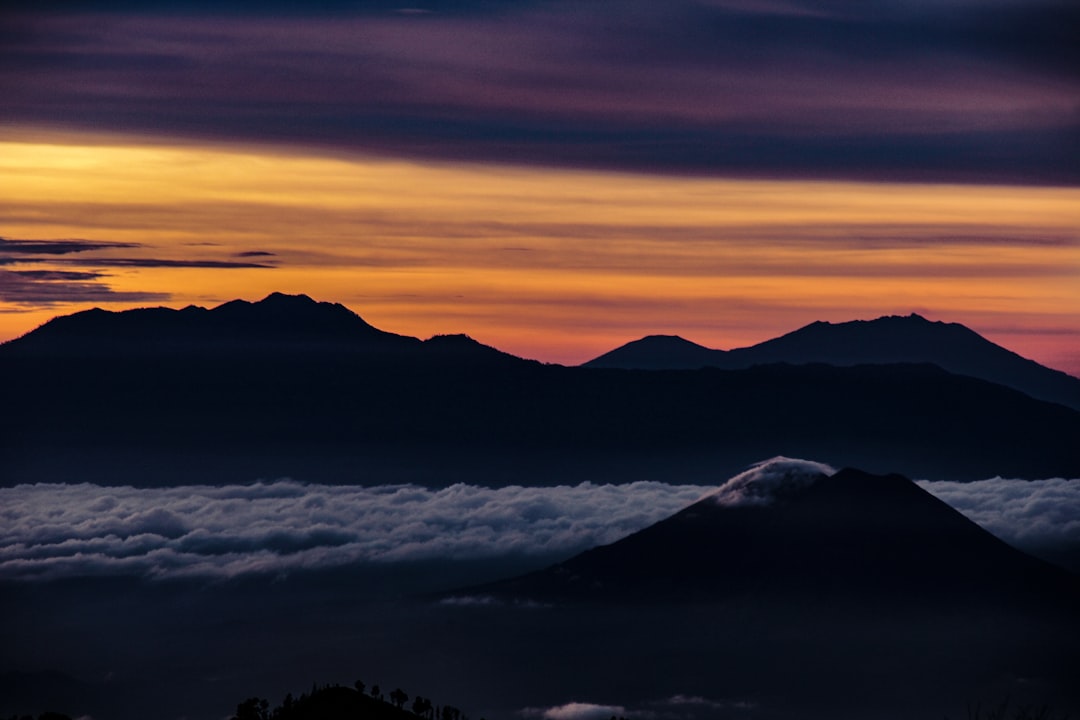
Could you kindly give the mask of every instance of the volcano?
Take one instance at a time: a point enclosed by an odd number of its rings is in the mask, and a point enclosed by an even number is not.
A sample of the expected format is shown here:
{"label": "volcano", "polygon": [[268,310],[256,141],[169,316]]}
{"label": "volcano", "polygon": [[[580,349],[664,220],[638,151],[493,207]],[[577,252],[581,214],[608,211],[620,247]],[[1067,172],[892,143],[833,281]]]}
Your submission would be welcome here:
{"label": "volcano", "polygon": [[741,598],[811,598],[842,601],[880,599],[901,603],[990,603],[1059,605],[1080,599],[1077,577],[1014,549],[901,475],[875,475],[851,468],[836,472],[821,464],[775,457],[731,479],[719,490],[670,517],[614,543],[590,550],[543,570],[468,591],[467,595],[489,596],[510,601],[549,603],[576,602],[711,602]]}
{"label": "volcano", "polygon": [[886,316],[867,321],[859,320],[837,323],[818,321],[786,334],[752,346],[726,351],[706,348],[676,336],[653,335],[626,344],[585,363],[583,367],[634,369],[696,369],[706,367],[741,369],[772,363],[808,364],[822,363],[840,367],[864,364],[930,363],[952,373],[974,377],[1016,389],[1032,397],[1080,409],[1080,379],[1036,363],[990,341],[961,324],[931,321],[915,313],[905,316]]}

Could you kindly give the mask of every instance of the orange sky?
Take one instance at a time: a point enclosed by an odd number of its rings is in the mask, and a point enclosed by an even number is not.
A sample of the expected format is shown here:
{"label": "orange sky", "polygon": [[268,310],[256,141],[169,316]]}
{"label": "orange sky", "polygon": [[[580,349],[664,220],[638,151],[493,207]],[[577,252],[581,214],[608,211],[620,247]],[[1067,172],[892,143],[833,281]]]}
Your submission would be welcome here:
{"label": "orange sky", "polygon": [[62,254],[0,253],[0,340],[16,337],[55,315],[92,307],[213,305],[233,298],[258,299],[276,290],[344,303],[380,329],[412,335],[462,332],[517,355],[573,365],[649,332],[678,334],[701,344],[725,349],[759,342],[815,320],[837,321],[918,312],[932,319],[961,322],[1008,348],[1052,366],[1080,375],[1080,188],[1059,188],[704,179],[483,165],[419,163],[357,156],[332,157],[276,148],[185,143],[10,129],[0,132],[0,237],[10,240],[76,240],[134,245]]}

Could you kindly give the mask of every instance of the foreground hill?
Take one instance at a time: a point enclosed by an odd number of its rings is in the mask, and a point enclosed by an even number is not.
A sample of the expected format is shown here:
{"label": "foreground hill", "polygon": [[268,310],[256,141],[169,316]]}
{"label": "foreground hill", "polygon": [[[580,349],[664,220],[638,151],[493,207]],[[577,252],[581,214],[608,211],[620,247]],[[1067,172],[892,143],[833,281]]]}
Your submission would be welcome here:
{"label": "foreground hill", "polygon": [[258,303],[232,302],[211,310],[92,311],[56,320],[18,340],[0,346],[0,374],[9,379],[0,426],[0,483],[86,480],[143,485],[285,476],[325,482],[410,481],[442,485],[455,481],[555,483],[647,479],[714,482],[764,457],[782,454],[817,457],[834,464],[934,478],[1080,476],[1080,412],[1032,398],[1010,388],[922,364],[836,366],[772,364],[745,369],[648,372],[547,366],[508,355],[459,335],[421,340],[380,332],[343,307],[300,297],[273,295]]}
{"label": "foreground hill", "polygon": [[777,338],[749,347],[725,351],[706,348],[675,336],[650,336],[627,344],[585,363],[583,367],[638,369],[695,369],[705,367],[739,369],[770,363],[823,363],[840,366],[864,364],[924,363],[935,364],[952,373],[971,376],[1017,389],[1035,398],[1060,403],[1080,411],[1080,379],[1043,366],[993,343],[960,324],[929,321],[917,314],[904,317],[889,316],[870,321],[855,321],[840,323],[816,322]]}

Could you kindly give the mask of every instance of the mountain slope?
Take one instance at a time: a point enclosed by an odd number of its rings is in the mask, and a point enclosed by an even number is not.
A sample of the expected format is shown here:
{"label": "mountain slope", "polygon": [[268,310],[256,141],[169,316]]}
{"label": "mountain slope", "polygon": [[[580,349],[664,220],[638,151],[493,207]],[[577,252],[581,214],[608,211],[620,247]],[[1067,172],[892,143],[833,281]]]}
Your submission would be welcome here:
{"label": "mountain slope", "polygon": [[[1076,577],[1013,549],[901,475],[878,476],[849,468],[830,475],[812,466],[779,457],[733,479],[719,491],[671,517],[609,545],[595,548],[548,569],[469,591],[476,594],[544,602],[579,601],[592,602],[713,601],[749,595],[755,597],[884,598],[891,602],[912,601],[940,603],[986,599],[1059,604],[1080,599]],[[756,495],[745,490],[766,482],[773,486]],[[745,486],[725,494],[725,489],[741,480]]]}
{"label": "mountain slope", "polygon": [[591,368],[683,369],[710,367],[737,369],[778,362],[797,364],[822,363],[840,366],[863,364],[928,363],[937,365],[950,372],[979,378],[1017,389],[1035,398],[1058,403],[1080,410],[1080,380],[1060,371],[1047,368],[993,343],[960,324],[929,321],[913,313],[909,316],[887,316],[875,320],[838,323],[816,322],[780,337],[749,347],[727,351],[711,350],[678,338],[679,343],[669,337],[653,336],[627,344],[584,364]]}

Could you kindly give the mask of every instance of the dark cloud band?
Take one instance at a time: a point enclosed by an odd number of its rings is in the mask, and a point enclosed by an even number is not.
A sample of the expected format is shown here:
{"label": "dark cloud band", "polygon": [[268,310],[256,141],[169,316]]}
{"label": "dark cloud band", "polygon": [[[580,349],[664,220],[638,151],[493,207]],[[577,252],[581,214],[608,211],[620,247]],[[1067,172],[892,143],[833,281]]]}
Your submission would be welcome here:
{"label": "dark cloud band", "polygon": [[632,2],[470,3],[432,7],[433,13],[403,14],[382,3],[334,4],[315,13],[289,5],[224,4],[212,12],[205,4],[173,3],[170,10],[84,1],[78,19],[57,11],[11,15],[0,51],[0,86],[5,96],[0,119],[11,124],[78,127],[244,141],[268,141],[405,156],[704,174],[1047,183],[1080,183],[1077,162],[1080,49],[1060,28],[1080,26],[1080,10],[1063,2],[848,3],[752,0]]}
{"label": "dark cloud band", "polygon": [[[96,271],[101,268],[269,269],[276,266],[255,260],[172,259],[101,256],[98,251],[143,249],[143,244],[95,241],[79,239],[41,240],[12,239],[0,237],[0,302],[11,303],[19,307],[49,307],[69,303],[107,303],[162,302],[170,299],[172,294],[153,291],[121,291],[113,289],[107,282],[107,273]],[[264,258],[273,254],[259,251],[235,256],[242,258]],[[20,270],[2,268],[28,265],[51,266],[46,269]],[[57,269],[70,266],[94,269],[90,271]]]}

